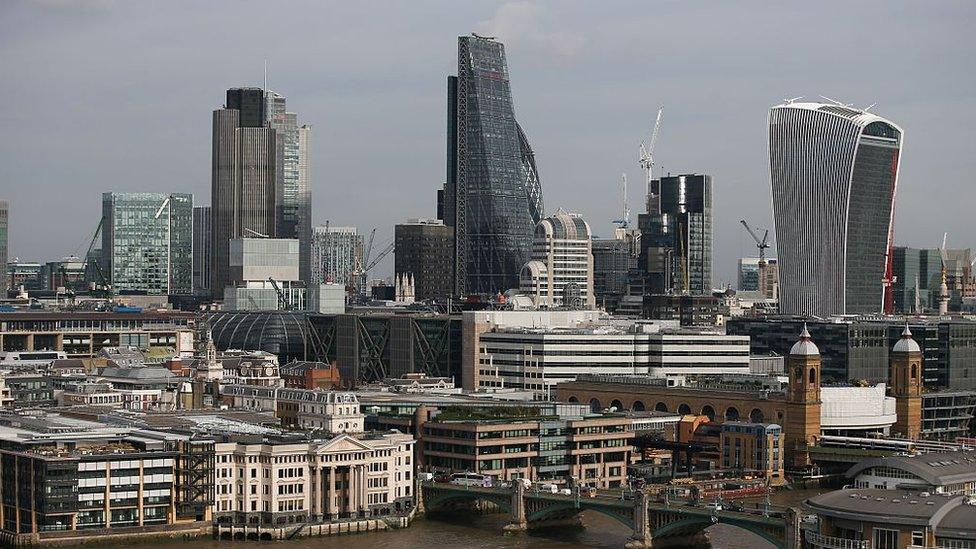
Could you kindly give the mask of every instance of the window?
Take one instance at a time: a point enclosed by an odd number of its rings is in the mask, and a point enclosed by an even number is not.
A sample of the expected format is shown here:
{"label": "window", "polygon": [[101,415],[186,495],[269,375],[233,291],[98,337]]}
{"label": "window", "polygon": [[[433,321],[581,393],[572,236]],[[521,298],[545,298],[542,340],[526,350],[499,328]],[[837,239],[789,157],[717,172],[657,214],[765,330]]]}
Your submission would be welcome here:
{"label": "window", "polygon": [[923,547],[925,546],[925,536],[923,531],[912,531],[912,545]]}
{"label": "window", "polygon": [[875,528],[873,532],[873,540],[872,549],[899,549],[898,540],[899,531],[895,530],[879,528]]}

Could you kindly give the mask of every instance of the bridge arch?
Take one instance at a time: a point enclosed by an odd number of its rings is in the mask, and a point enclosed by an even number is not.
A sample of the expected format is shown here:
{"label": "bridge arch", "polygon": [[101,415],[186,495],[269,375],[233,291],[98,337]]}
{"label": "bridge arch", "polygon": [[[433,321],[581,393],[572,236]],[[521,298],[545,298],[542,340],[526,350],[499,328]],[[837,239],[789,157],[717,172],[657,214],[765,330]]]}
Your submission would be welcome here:
{"label": "bridge arch", "polygon": [[558,502],[527,513],[526,518],[527,522],[530,523],[545,519],[550,516],[562,514],[568,511],[570,515],[575,515],[583,513],[587,511],[592,511],[614,519],[625,526],[629,529],[633,529],[633,522],[632,513],[628,512],[623,514],[615,513],[609,508],[604,508],[600,506],[589,506],[577,507],[575,503],[571,501]]}
{"label": "bridge arch", "polygon": [[507,512],[511,513],[511,503],[509,494],[503,494],[502,497],[492,497],[491,495],[475,491],[446,490],[444,491],[438,491],[428,498],[425,493],[424,504],[428,509],[434,509],[446,503],[453,501],[483,501],[497,505]]}
{"label": "bridge arch", "polygon": [[736,527],[756,535],[779,549],[785,549],[784,539],[778,537],[771,532],[762,528],[758,525],[749,522],[732,519],[725,519],[721,516],[695,515],[685,517],[667,524],[653,530],[652,535],[654,539],[680,535],[692,535],[702,531],[716,524],[723,524]]}

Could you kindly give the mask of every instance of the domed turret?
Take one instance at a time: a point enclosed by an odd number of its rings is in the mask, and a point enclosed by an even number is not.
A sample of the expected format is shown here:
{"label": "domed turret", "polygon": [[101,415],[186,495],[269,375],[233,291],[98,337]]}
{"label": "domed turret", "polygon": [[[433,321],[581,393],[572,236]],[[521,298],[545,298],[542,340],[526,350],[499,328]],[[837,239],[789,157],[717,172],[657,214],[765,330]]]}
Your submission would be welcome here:
{"label": "domed turret", "polygon": [[899,340],[892,349],[892,352],[897,353],[923,353],[918,343],[914,339],[908,325],[906,324]]}
{"label": "domed turret", "polygon": [[805,323],[803,329],[800,335],[800,339],[793,345],[790,351],[790,355],[801,356],[819,355],[819,349],[815,343],[813,343],[810,333],[809,333],[806,325]]}

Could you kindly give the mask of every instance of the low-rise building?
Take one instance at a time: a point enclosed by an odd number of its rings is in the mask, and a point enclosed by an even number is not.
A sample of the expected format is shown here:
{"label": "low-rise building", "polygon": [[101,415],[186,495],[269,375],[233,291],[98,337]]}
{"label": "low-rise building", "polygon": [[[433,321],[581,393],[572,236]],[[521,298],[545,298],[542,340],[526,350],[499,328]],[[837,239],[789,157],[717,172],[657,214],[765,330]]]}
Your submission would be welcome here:
{"label": "low-rise building", "polygon": [[854,487],[859,488],[910,490],[942,494],[976,496],[976,450],[960,450],[958,451],[934,452],[912,455],[895,455],[863,460],[847,471],[846,476],[852,480]]}
{"label": "low-rise building", "polygon": [[357,396],[351,392],[329,391],[243,385],[230,385],[221,387],[221,397],[224,402],[235,409],[272,412],[281,420],[283,425],[333,433],[360,433],[364,431],[364,419]]}
{"label": "low-rise building", "polygon": [[735,422],[726,422],[721,425],[720,443],[722,468],[757,472],[766,478],[770,484],[777,485],[786,483],[784,466],[783,435],[781,426],[774,424]]}

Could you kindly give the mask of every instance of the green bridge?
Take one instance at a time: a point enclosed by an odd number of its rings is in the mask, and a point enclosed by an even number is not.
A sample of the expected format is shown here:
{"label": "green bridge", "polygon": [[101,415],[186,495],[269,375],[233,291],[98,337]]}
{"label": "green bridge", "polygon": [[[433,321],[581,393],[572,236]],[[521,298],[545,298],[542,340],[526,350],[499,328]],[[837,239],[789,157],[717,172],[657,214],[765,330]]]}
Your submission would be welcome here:
{"label": "green bridge", "polygon": [[510,488],[492,488],[461,486],[442,483],[426,482],[421,485],[420,504],[424,510],[434,510],[455,504],[480,501],[491,503],[511,515],[505,531],[518,531],[557,524],[566,521],[575,521],[578,515],[584,512],[597,512],[612,518],[631,530],[631,535],[626,548],[653,548],[656,540],[662,545],[682,544],[702,535],[705,529],[715,524],[726,524],[754,533],[780,549],[798,549],[802,546],[800,540],[800,514],[795,508],[787,509],[782,518],[753,513],[711,509],[704,507],[654,502],[645,491],[636,491],[632,500],[606,497],[583,497],[526,490],[522,483],[517,482]]}

